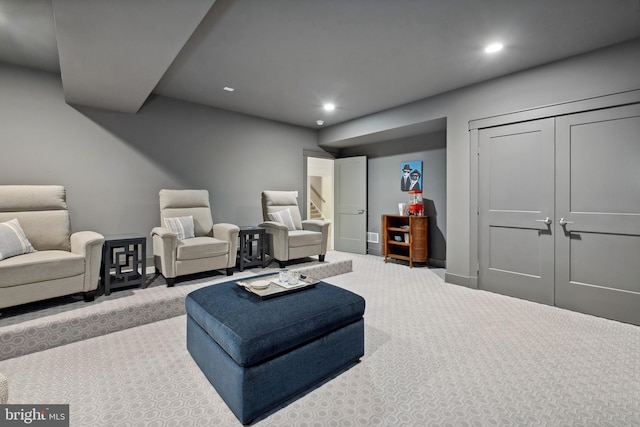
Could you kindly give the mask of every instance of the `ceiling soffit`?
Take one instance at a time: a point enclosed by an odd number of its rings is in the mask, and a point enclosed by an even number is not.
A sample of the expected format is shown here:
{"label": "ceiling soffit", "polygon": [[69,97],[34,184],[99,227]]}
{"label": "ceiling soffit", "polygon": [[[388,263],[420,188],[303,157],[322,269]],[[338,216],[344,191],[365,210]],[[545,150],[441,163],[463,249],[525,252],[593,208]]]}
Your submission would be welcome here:
{"label": "ceiling soffit", "polygon": [[60,67],[65,99],[67,103],[94,107],[127,113],[134,113],[138,111],[213,4],[215,0],[114,0],[107,1],[93,0],[53,0],[53,6]]}

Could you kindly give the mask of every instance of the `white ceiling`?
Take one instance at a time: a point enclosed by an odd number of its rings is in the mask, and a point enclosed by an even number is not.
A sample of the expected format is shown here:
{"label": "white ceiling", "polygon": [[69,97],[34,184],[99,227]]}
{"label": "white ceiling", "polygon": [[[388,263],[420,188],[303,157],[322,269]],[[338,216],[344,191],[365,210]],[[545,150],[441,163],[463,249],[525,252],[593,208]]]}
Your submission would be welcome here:
{"label": "white ceiling", "polygon": [[[135,114],[152,93],[316,129],[316,119],[325,119],[325,127],[434,95],[613,44],[640,37],[640,0],[179,0],[0,0],[0,61],[53,72],[61,73],[66,102]],[[503,41],[506,49],[490,57],[482,49],[491,41]],[[338,108],[330,114],[320,108],[324,102],[334,102]],[[222,91],[226,85],[235,88],[234,92]]]}

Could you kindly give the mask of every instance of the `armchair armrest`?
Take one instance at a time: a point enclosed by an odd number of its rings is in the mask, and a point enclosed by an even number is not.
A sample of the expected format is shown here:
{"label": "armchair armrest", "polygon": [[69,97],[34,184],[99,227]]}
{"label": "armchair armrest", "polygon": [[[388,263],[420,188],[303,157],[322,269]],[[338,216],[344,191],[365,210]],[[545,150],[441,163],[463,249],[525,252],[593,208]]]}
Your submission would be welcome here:
{"label": "armchair armrest", "polygon": [[176,240],[177,240],[177,234],[173,232],[169,229],[165,227],[154,227],[151,232],[151,236],[153,237],[155,235],[159,237],[164,240],[166,238],[169,242],[171,239]]}
{"label": "armchair armrest", "polygon": [[289,258],[288,241],[289,229],[283,224],[272,221],[265,221],[258,226],[266,229],[267,241],[266,252],[272,257],[280,261],[287,261]]}
{"label": "armchair armrest", "polygon": [[153,248],[154,261],[155,267],[161,271],[165,278],[172,278],[176,277],[175,263],[177,243],[177,234],[165,227],[154,227],[151,232]]}
{"label": "armchair armrest", "polygon": [[288,235],[288,227],[283,224],[273,221],[266,221],[262,223],[257,226],[264,228],[273,232],[278,232],[280,231],[287,232]]}
{"label": "armchair armrest", "polygon": [[219,223],[213,225],[213,237],[222,240],[233,242],[237,241],[239,231],[239,227],[236,225],[228,223]]}
{"label": "armchair armrest", "polygon": [[83,291],[88,292],[97,289],[102,258],[102,248],[104,241],[104,236],[96,232],[90,231],[79,231],[70,235],[71,252],[85,256],[85,266]]}
{"label": "armchair armrest", "polygon": [[239,228],[237,225],[228,223],[219,223],[212,226],[213,237],[222,240],[229,241],[229,250],[227,268],[231,268],[235,266],[238,243]]}
{"label": "armchair armrest", "polygon": [[260,227],[265,228],[267,234],[275,236],[280,240],[281,238],[283,242],[287,242],[288,238],[289,230],[286,225],[273,221],[266,221],[258,225]]}
{"label": "armchair armrest", "polygon": [[325,255],[327,250],[328,242],[328,237],[330,222],[321,220],[303,220],[302,223],[303,229],[313,231],[322,232],[322,240],[321,255]]}
{"label": "armchair armrest", "polygon": [[303,219],[302,224],[303,229],[308,230],[322,232],[325,230],[328,230],[330,223],[329,221],[317,220],[304,220]]}

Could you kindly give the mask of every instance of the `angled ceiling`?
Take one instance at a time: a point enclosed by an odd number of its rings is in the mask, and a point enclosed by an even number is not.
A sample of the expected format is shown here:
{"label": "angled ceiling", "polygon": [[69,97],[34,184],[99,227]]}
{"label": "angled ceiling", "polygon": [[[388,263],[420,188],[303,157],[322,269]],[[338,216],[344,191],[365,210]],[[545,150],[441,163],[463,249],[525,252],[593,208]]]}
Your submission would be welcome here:
{"label": "angled ceiling", "polygon": [[[152,93],[311,128],[319,128],[315,121],[322,118],[325,127],[434,95],[599,48],[640,37],[640,0],[547,0],[525,1],[503,0],[268,0],[0,0],[0,61],[48,71],[61,73],[66,102],[135,114]],[[506,47],[496,55],[485,55],[483,47],[493,41],[502,41]],[[336,111],[326,113],[321,107],[326,102],[336,103]],[[224,86],[236,88],[234,92],[223,91]]]}
{"label": "angled ceiling", "polygon": [[86,0],[54,0],[53,5],[58,51],[65,98],[69,104],[89,105],[100,108],[131,113],[137,112],[215,1],[211,0],[149,0],[145,1],[115,0],[104,1]]}

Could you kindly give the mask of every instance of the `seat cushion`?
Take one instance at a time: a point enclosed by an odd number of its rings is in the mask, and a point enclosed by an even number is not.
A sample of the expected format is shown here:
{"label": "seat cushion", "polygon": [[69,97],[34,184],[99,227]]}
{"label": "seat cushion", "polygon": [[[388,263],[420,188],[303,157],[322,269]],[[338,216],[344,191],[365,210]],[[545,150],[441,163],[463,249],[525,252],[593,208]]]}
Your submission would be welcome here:
{"label": "seat cushion", "polygon": [[219,345],[240,366],[245,367],[254,365],[316,339],[324,335],[361,319],[365,308],[365,300],[359,295],[332,285],[322,282],[312,288],[266,300],[263,300],[231,281],[199,289],[188,294],[185,301],[187,314]]}
{"label": "seat cushion", "polygon": [[196,238],[185,239],[178,242],[177,249],[177,260],[187,260],[207,258],[228,254],[229,250],[229,242],[211,237],[194,237]]}
{"label": "seat cushion", "polygon": [[64,278],[84,274],[85,268],[85,258],[81,255],[65,251],[57,250],[51,250],[47,251],[41,251],[20,255],[0,261],[0,287],[7,287],[31,283]]}
{"label": "seat cushion", "polygon": [[323,243],[322,242],[322,233],[314,231],[304,230],[296,230],[292,231],[289,231],[289,247],[294,247],[309,246]]}

